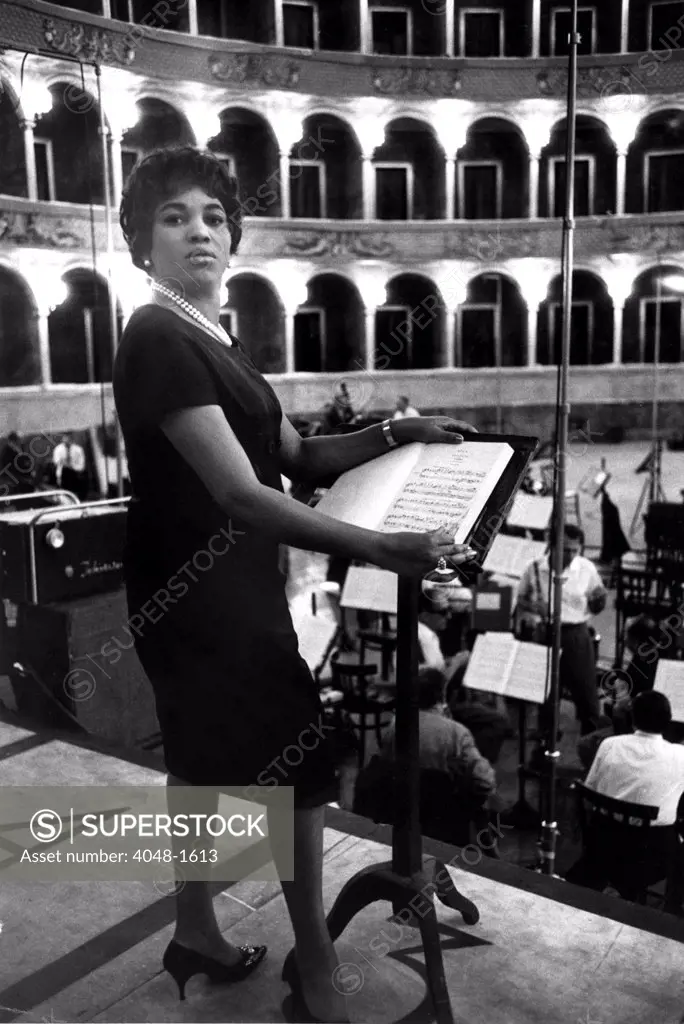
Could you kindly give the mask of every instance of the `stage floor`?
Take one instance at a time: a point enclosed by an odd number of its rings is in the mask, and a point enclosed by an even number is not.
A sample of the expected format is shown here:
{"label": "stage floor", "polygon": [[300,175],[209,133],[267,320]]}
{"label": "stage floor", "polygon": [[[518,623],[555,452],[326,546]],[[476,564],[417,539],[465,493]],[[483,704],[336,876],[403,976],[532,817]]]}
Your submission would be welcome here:
{"label": "stage floor", "polygon": [[[5,882],[0,888],[0,1020],[28,1022],[90,1021],[127,1022],[159,1021],[260,1022],[283,1021],[288,989],[280,980],[280,967],[293,939],[278,883],[245,881],[227,887],[215,899],[223,932],[236,942],[268,943],[270,956],[253,977],[236,987],[212,987],[200,976],[189,982],[186,1002],[180,1003],[174,983],[161,969],[161,956],[172,932],[173,902],[150,883],[35,884],[28,888]],[[459,888],[479,905],[481,921],[466,927],[457,913],[439,905],[446,973],[456,1024],[679,1024],[684,1016],[683,924],[676,919],[520,870],[502,862],[485,860],[471,869],[449,868]],[[354,919],[338,943],[346,991],[351,1021],[370,1023],[430,1021],[419,932],[389,923],[390,905],[378,902]],[[90,748],[39,735],[0,722],[0,771],[3,785],[104,783],[158,784],[160,772]],[[330,807],[325,839],[325,902],[330,907],[343,882],[361,868],[388,858],[387,832]],[[425,844],[450,859],[456,851]]]}

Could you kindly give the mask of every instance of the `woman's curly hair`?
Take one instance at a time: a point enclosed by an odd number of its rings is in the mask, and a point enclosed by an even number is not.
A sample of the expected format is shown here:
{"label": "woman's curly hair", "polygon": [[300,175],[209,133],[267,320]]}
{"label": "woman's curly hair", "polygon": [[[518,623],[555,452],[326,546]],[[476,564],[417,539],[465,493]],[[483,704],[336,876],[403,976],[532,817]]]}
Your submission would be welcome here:
{"label": "woman's curly hair", "polygon": [[123,191],[119,216],[121,228],[135,266],[144,270],[144,259],[149,257],[155,213],[159,206],[188,188],[199,187],[222,204],[226,214],[231,241],[230,254],[236,253],[242,234],[242,205],[239,198],[237,181],[215,155],[192,146],[157,149],[144,157],[134,168],[127,180]]}

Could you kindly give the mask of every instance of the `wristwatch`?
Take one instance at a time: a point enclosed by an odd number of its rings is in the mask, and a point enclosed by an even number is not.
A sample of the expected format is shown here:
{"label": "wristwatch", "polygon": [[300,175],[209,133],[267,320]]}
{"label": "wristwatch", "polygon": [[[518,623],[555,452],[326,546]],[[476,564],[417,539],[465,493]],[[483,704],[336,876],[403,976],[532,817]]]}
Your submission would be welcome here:
{"label": "wristwatch", "polygon": [[392,434],[391,425],[391,419],[387,419],[382,422],[382,432],[389,447],[390,448],[398,447],[399,444]]}

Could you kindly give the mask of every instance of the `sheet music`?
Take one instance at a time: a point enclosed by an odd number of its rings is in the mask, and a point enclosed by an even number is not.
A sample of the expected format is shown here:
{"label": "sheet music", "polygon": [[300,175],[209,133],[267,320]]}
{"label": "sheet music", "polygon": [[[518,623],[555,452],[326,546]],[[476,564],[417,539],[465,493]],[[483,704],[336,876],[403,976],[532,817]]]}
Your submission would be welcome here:
{"label": "sheet music", "polygon": [[509,676],[516,654],[517,642],[512,633],[482,633],[476,639],[464,678],[463,685],[486,692],[501,694],[505,693]]}
{"label": "sheet music", "polygon": [[549,526],[553,508],[553,498],[548,496],[535,496],[522,493],[517,493],[514,498],[513,505],[507,519],[507,525],[522,528],[544,530]]}
{"label": "sheet music", "polygon": [[506,696],[533,703],[542,704],[546,698],[547,667],[548,649],[542,645],[526,642],[518,642],[515,658],[510,675],[508,685],[504,692]]}
{"label": "sheet music", "polygon": [[684,724],[684,662],[661,659],[658,664],[655,678],[654,689],[668,697],[672,708],[673,721]]}
{"label": "sheet music", "polygon": [[499,534],[495,537],[489,552],[484,562],[483,570],[516,579],[520,579],[525,568],[532,560],[543,556],[546,549],[544,542],[529,540],[523,538]]}
{"label": "sheet music", "polygon": [[454,532],[456,544],[463,542],[485,504],[494,485],[513,455],[513,449],[505,442],[480,443],[476,442],[465,442],[460,445],[431,445],[424,448],[418,463],[412,471],[401,493],[390,506],[381,523],[381,529],[391,532],[406,530],[426,531],[447,525]]}
{"label": "sheet music", "polygon": [[340,607],[366,610],[397,615],[397,575],[391,572],[377,568],[351,566],[348,570],[340,600]]}
{"label": "sheet music", "polygon": [[369,529],[379,529],[382,518],[405,484],[413,468],[417,463],[425,446],[417,443],[399,447],[342,474],[316,505],[316,509],[338,520]]}
{"label": "sheet music", "polygon": [[299,653],[313,672],[321,662],[328,646],[332,641],[337,629],[337,624],[321,616],[305,615],[299,621],[294,623],[299,642]]}

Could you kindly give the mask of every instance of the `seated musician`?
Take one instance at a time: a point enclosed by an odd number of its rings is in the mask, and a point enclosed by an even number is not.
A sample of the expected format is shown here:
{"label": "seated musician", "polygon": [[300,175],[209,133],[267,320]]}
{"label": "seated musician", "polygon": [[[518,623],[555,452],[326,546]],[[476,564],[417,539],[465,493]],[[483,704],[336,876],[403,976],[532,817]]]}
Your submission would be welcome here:
{"label": "seated musician", "polygon": [[[632,711],[635,730],[633,734],[608,737],[599,747],[585,782],[587,786],[604,795],[632,803],[659,807],[658,816],[652,826],[645,830],[639,845],[640,860],[651,865],[650,875],[652,882],[664,877],[667,848],[664,827],[673,825],[680,819],[682,798],[684,794],[684,746],[666,741],[663,735],[671,721],[672,714],[669,700],[663,693],[653,690],[640,693],[634,700]],[[587,850],[566,875],[566,880],[601,890],[607,883],[605,872]]]}
{"label": "seated musician", "polygon": [[[465,726],[446,716],[445,693],[446,680],[442,672],[433,668],[424,668],[419,671],[419,752],[420,767],[424,769],[435,769],[449,774],[460,792],[464,793],[476,803],[481,805],[494,794],[496,787],[495,773],[491,765],[478,749],[472,734]],[[395,725],[394,720],[388,727],[383,737],[381,756],[388,760],[394,760]]]}

